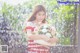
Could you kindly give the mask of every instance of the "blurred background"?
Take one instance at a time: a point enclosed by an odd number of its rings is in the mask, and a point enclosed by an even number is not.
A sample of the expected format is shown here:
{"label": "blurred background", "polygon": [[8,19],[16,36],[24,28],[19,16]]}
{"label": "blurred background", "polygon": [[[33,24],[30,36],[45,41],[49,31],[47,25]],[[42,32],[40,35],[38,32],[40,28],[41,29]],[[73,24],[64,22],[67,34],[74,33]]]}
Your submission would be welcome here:
{"label": "blurred background", "polygon": [[[78,25],[77,27],[78,23],[78,16],[79,8],[78,6],[80,5],[72,3],[66,4],[61,4],[56,1],[68,1],[66,0],[0,0],[0,45],[8,45],[8,52],[6,53],[27,53],[27,49],[26,51],[27,45],[27,39],[26,35],[27,37],[26,33],[23,32],[23,30],[25,26],[24,22],[25,24],[25,22],[30,16],[32,12],[32,10],[34,7],[35,6],[39,4],[43,5],[44,6],[45,6],[47,12],[48,18],[46,20],[50,23],[48,24],[52,24],[57,29],[57,33],[56,35],[59,39],[60,40],[58,44],[55,46],[51,47],[50,52],[53,53],[77,53],[77,43],[78,35],[77,37]],[[74,1],[74,2],[77,0],[67,0],[70,1]]]}

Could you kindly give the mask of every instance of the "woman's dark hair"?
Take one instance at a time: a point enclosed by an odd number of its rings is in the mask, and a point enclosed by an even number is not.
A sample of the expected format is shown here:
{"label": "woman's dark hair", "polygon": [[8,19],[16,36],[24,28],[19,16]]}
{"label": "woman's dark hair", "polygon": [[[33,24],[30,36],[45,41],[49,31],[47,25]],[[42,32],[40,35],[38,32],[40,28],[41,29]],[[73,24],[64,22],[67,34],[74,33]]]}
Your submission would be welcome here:
{"label": "woman's dark hair", "polygon": [[[35,16],[38,12],[43,11],[46,13],[46,11],[44,7],[45,6],[39,5],[37,5],[34,10],[32,15],[31,16],[28,21],[33,21],[37,18]],[[45,19],[41,22],[44,23],[45,23]]]}

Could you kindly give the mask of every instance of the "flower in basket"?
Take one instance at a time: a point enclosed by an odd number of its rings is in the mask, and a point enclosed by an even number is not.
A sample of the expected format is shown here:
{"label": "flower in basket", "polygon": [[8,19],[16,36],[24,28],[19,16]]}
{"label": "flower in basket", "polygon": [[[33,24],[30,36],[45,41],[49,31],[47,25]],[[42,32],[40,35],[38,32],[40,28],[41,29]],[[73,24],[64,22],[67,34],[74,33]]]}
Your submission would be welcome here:
{"label": "flower in basket", "polygon": [[53,37],[51,33],[51,30],[49,25],[46,24],[42,26],[41,27],[38,32],[39,34],[43,34],[48,37],[50,38]]}

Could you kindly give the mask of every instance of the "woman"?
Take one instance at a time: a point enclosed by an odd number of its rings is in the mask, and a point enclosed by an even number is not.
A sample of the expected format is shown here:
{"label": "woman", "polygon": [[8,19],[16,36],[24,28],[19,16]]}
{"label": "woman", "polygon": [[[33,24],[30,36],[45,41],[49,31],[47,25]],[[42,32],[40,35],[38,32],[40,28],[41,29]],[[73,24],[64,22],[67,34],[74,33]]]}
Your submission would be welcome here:
{"label": "woman", "polygon": [[[49,38],[43,35],[37,34],[33,34],[34,31],[38,31],[38,30],[40,27],[41,26],[45,24],[48,24],[46,20],[46,16],[47,17],[45,8],[41,5],[37,5],[34,10],[33,13],[29,19],[27,23],[27,27],[26,25],[27,29],[26,27],[24,31],[27,32],[28,36],[28,49],[27,47],[28,53],[50,53],[49,49],[51,48],[49,48],[50,44],[46,44],[44,45],[38,44],[33,41],[38,40],[43,40],[49,43],[57,42],[58,39],[56,37],[54,38]],[[55,27],[53,30],[52,28],[52,33],[55,34],[56,32]],[[29,30],[30,29],[32,30]]]}

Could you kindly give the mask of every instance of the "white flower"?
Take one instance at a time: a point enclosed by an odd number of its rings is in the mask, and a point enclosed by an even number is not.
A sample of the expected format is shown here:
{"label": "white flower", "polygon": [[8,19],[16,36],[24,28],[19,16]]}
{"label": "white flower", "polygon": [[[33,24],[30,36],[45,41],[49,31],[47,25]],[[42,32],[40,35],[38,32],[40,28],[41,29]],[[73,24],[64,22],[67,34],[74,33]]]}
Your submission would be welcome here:
{"label": "white flower", "polygon": [[46,33],[46,36],[50,38],[51,36],[51,34],[50,33]]}
{"label": "white flower", "polygon": [[48,32],[47,31],[47,29],[42,29],[41,31],[44,33]]}

